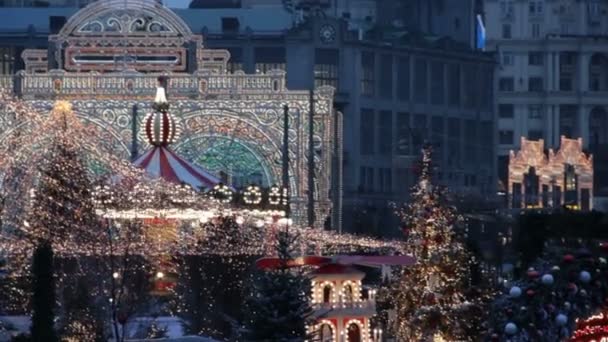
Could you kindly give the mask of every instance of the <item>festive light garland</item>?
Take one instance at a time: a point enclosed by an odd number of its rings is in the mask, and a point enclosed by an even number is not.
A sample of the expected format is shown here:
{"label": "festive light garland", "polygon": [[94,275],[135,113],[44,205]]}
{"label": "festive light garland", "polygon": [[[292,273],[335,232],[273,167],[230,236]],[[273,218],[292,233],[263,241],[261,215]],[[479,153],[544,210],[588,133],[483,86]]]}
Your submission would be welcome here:
{"label": "festive light garland", "polygon": [[[237,269],[247,269],[251,262],[248,258],[264,255],[273,241],[273,233],[285,223],[285,213],[281,206],[287,202],[286,189],[274,187],[267,198],[271,207],[259,208],[231,206],[234,195],[228,186],[221,187],[223,199],[218,202],[195,193],[189,187],[152,179],[126,161],[115,155],[115,151],[103,144],[106,138],[96,126],[82,124],[74,114],[68,102],[57,102],[49,115],[36,111],[24,102],[0,93],[0,109],[22,124],[0,144],[0,181],[2,196],[15,200],[6,203],[1,212],[3,228],[0,232],[0,255],[7,256],[6,280],[0,289],[12,302],[3,308],[17,312],[26,312],[28,293],[21,280],[29,273],[32,253],[38,240],[49,233],[43,223],[52,218],[61,226],[74,227],[64,235],[50,238],[57,260],[76,260],[74,270],[60,264],[56,270],[58,288],[70,288],[78,278],[91,281],[90,296],[104,300],[99,309],[107,314],[109,310],[123,311],[126,316],[148,297],[145,290],[136,288],[135,279],[138,274],[148,275],[154,281],[165,281],[180,268],[179,277],[190,277],[181,271],[187,270],[179,258],[204,255],[221,258]],[[396,242],[292,226],[289,231],[299,235],[298,247],[302,254],[312,253],[343,254],[355,252],[384,253],[402,253],[402,245]],[[78,195],[90,199],[97,218],[96,224],[79,225],[48,210],[34,207],[38,196],[45,196],[38,189],[41,172],[49,168],[60,174],[67,184],[52,188],[52,176],[48,183],[53,193],[71,196],[76,192],[88,190]],[[182,313],[193,310],[185,308],[187,289],[177,286],[166,289],[175,301],[172,312]],[[90,171],[75,175],[68,173],[80,164],[86,165],[95,164],[101,166],[103,174],[94,174]],[[58,145],[78,157],[59,159],[53,149]],[[251,205],[259,201],[260,189],[251,189]],[[242,279],[225,286],[238,288],[246,285]],[[44,215],[33,220],[32,212]],[[76,332],[84,325],[73,324]],[[79,215],[80,208],[74,208],[74,213]],[[91,186],[70,186],[83,183]],[[205,272],[200,268],[190,272]],[[166,276],[154,280],[161,273]],[[220,283],[222,279],[211,279]]]}
{"label": "festive light garland", "polygon": [[255,185],[249,185],[246,189],[243,194],[243,199],[246,204],[251,205],[257,205],[261,203],[262,201],[262,193],[260,187]]}

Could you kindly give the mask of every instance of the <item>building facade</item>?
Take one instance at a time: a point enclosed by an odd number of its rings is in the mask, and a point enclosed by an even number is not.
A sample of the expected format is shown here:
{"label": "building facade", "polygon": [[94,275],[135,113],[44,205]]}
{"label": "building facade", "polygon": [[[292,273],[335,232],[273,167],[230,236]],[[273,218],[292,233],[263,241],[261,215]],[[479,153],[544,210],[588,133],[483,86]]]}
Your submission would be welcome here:
{"label": "building facade", "polygon": [[[332,141],[344,141],[331,165],[344,177],[332,180],[331,192],[335,208],[343,208],[340,215],[333,213],[326,226],[337,226],[331,220],[345,220],[341,224],[345,230],[383,235],[397,234],[389,202],[405,200],[415,178],[421,146],[426,140],[435,144],[436,180],[459,192],[491,197],[496,191],[494,72],[494,58],[465,49],[459,49],[447,37],[414,41],[408,35],[390,36],[376,30],[361,30],[362,25],[373,20],[372,7],[350,5],[361,12],[351,21],[345,10],[327,8],[325,15],[307,14],[302,22],[292,12],[276,4],[275,11],[262,7],[207,9],[173,9],[174,13],[188,25],[192,32],[202,34],[206,48],[228,51],[227,73],[269,74],[273,69],[286,70],[286,88],[297,90],[307,90],[329,85],[335,89],[335,122],[342,122],[342,127],[334,127]],[[35,49],[47,49],[50,35],[58,33],[66,19],[77,11],[77,7],[45,8],[10,7],[0,11],[0,47],[3,51],[0,72],[11,74],[26,67],[21,57],[32,59],[30,65],[50,65],[52,70],[59,62],[52,55],[36,54]],[[114,64],[118,69],[124,60],[118,55]],[[17,18],[31,17],[27,24]]]}
{"label": "building facade", "polygon": [[521,136],[531,140],[543,140],[546,148],[559,149],[562,136],[573,139],[582,138],[583,148],[593,155],[595,208],[606,209],[604,199],[608,194],[608,55],[608,2],[595,0],[576,1],[554,0],[485,0],[485,19],[489,50],[496,52],[500,65],[497,75],[499,177],[506,188],[509,150],[520,148]]}

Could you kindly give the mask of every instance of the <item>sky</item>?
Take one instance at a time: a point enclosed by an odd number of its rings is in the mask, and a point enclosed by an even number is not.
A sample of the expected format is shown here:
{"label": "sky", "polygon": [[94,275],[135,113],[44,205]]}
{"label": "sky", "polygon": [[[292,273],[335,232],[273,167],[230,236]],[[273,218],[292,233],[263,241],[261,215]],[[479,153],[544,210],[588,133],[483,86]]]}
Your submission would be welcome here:
{"label": "sky", "polygon": [[188,8],[188,6],[190,2],[190,0],[162,0],[163,4],[168,7],[171,8]]}

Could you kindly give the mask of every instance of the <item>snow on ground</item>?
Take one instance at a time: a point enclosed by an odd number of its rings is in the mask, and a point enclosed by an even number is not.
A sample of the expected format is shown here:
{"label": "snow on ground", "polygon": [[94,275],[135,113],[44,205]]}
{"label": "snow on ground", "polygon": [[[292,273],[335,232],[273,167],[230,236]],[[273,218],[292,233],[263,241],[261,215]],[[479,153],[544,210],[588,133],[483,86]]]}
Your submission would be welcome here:
{"label": "snow on ground", "polygon": [[[134,318],[127,323],[128,336],[127,341],[132,342],[145,342],[149,341],[170,342],[219,342],[210,338],[197,336],[184,336],[183,321],[176,317],[163,316],[159,317],[140,317]],[[0,342],[10,341],[11,337],[15,336],[21,333],[28,333],[30,329],[31,321],[29,316],[0,316]],[[137,338],[138,333],[145,331],[153,324],[154,322],[158,328],[167,330],[167,338],[157,339],[152,340]]]}
{"label": "snow on ground", "polygon": [[29,332],[31,321],[29,316],[0,316],[0,341],[10,341],[11,338],[23,332]]}

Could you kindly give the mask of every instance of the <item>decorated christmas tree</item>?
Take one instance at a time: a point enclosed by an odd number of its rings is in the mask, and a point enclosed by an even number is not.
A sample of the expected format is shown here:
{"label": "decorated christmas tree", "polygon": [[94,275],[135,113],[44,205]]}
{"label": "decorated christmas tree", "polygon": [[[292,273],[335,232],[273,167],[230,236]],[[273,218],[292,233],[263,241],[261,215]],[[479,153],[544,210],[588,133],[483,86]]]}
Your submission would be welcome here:
{"label": "decorated christmas tree", "polygon": [[48,143],[48,148],[39,162],[36,186],[30,191],[31,203],[24,231],[35,246],[32,271],[32,305],[33,311],[31,332],[33,341],[56,341],[57,337],[54,330],[55,318],[55,289],[56,277],[55,270],[57,263],[53,256],[55,250],[68,251],[79,243],[90,240],[96,225],[94,209],[89,191],[90,185],[87,173],[79,154],[79,148],[69,138],[74,124],[78,124],[69,104],[60,102],[55,106],[50,119],[54,124],[55,134]]}
{"label": "decorated christmas tree", "polygon": [[431,146],[424,146],[419,181],[413,188],[409,204],[396,211],[402,221],[403,232],[405,236],[405,250],[417,258],[416,265],[404,269],[389,292],[394,304],[395,319],[393,329],[399,340],[408,341],[450,341],[473,340],[479,332],[482,309],[482,294],[471,286],[470,278],[472,258],[459,238],[455,230],[460,218],[455,208],[448,204],[446,190],[432,184],[432,173]]}
{"label": "decorated christmas tree", "polygon": [[69,248],[66,243],[81,243],[91,239],[96,227],[96,218],[90,192],[91,184],[81,154],[81,148],[75,145],[73,140],[69,138],[74,129],[73,125],[80,125],[71,109],[69,103],[64,104],[58,103],[54,109],[50,120],[54,120],[55,134],[46,153],[38,166],[39,175],[37,186],[30,194],[33,198],[28,224],[32,228],[30,232],[34,241],[49,241],[54,248],[60,247]]}
{"label": "decorated christmas tree", "polygon": [[298,270],[287,268],[287,262],[292,256],[295,237],[281,231],[277,235],[277,254],[283,265],[273,270],[262,272],[254,284],[252,293],[246,302],[247,310],[247,316],[245,322],[244,340],[249,341],[303,341],[307,339],[306,324],[312,312],[309,302],[310,290],[310,281]]}

